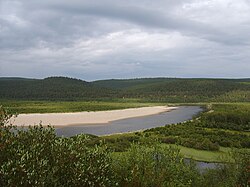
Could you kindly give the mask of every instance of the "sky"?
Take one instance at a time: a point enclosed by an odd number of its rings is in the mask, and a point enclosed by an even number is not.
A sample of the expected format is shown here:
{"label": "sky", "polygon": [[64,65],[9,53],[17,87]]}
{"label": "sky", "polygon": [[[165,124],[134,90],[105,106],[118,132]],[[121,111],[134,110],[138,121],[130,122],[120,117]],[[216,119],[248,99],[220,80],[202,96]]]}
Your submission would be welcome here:
{"label": "sky", "polygon": [[230,78],[250,77],[250,0],[138,0],[51,0],[36,1],[32,0],[0,0],[0,77],[17,77],[44,78],[50,76],[65,76],[89,80],[120,78],[153,77],[187,77]]}

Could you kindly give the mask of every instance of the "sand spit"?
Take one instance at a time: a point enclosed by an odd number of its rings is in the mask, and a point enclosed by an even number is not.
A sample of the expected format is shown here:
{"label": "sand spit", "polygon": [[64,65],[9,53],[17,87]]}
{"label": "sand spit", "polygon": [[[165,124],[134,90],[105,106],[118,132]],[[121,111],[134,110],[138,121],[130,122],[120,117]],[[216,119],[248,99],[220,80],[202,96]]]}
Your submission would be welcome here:
{"label": "sand spit", "polygon": [[34,114],[22,114],[18,115],[18,117],[14,119],[11,119],[11,123],[18,126],[38,125],[41,121],[43,125],[48,126],[46,125],[51,125],[56,127],[60,127],[72,125],[81,125],[98,124],[109,123],[107,122],[123,119],[144,116],[151,115],[160,113],[170,111],[177,108],[178,107],[157,106],[153,106],[155,107],[148,107],[134,108],[119,110],[100,111],[94,112],[86,112],[64,113],[56,113]]}

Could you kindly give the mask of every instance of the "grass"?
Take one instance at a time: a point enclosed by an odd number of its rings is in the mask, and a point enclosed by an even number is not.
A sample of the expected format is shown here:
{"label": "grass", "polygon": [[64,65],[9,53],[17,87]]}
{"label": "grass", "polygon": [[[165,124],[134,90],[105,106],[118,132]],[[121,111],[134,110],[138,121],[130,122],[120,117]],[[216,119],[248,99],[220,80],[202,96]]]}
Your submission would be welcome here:
{"label": "grass", "polygon": [[220,150],[218,151],[211,151],[199,150],[191,148],[189,148],[182,146],[178,145],[176,146],[180,149],[180,153],[186,158],[190,158],[197,161],[212,162],[219,163],[234,162],[231,156],[232,156],[233,149],[234,150],[243,150],[250,151],[250,149],[248,148],[239,148],[241,149],[226,147],[220,147]]}
{"label": "grass", "polygon": [[[220,150],[218,151],[211,151],[199,150],[182,146],[173,144],[161,144],[161,146],[165,146],[169,147],[170,146],[178,148],[180,150],[180,154],[185,158],[191,159],[197,161],[212,163],[230,163],[234,162],[234,161],[231,156],[232,152],[232,149],[228,147],[220,147]],[[126,154],[128,152],[124,151],[126,152],[112,152],[112,154],[113,156]],[[245,149],[243,150],[250,150],[250,149],[243,148]]]}
{"label": "grass", "polygon": [[[221,132],[232,133],[230,134],[244,135],[248,135],[249,137],[250,133],[249,131],[240,131],[234,130],[224,129],[220,129]],[[219,129],[214,128],[203,128],[208,132],[215,132]]]}
{"label": "grass", "polygon": [[[232,162],[233,161],[231,157],[230,156],[231,148],[222,147],[221,146],[219,151],[209,151],[199,150],[182,146],[171,144],[161,144],[161,146],[167,146],[167,147],[171,146],[176,147],[180,150],[180,154],[185,158],[189,158],[194,160],[197,161],[207,162],[220,163]],[[114,152],[112,153],[115,157],[117,155],[126,154],[126,152]]]}
{"label": "grass", "polygon": [[197,161],[214,162],[231,162],[232,160],[230,157],[230,153],[228,153],[232,150],[230,148],[220,147],[220,150],[218,151],[211,151],[199,150],[191,148],[184,147],[182,146],[178,146],[179,150],[180,148],[180,153],[186,158],[190,158]]}
{"label": "grass", "polygon": [[124,102],[118,101],[62,101],[64,102],[56,101],[0,101],[0,105],[4,106],[6,108],[15,113],[21,114],[22,113],[59,113],[70,112],[91,111],[99,111],[110,110],[121,109],[132,108],[141,107],[152,106],[161,105],[158,103],[142,103],[130,101],[127,102],[123,101]]}

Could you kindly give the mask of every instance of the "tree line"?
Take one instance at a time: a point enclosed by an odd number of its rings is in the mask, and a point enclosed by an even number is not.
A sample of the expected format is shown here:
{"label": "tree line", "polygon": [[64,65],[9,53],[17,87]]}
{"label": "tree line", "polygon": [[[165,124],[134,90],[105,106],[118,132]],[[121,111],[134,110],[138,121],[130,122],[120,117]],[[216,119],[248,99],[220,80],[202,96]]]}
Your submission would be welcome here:
{"label": "tree line", "polygon": [[43,79],[8,79],[0,78],[0,95],[1,99],[20,100],[36,100],[63,101],[67,100],[71,101],[104,99],[105,100],[111,100],[115,98],[135,98],[143,100],[141,101],[154,102],[232,102],[250,102],[250,88],[249,79],[242,80],[222,79],[188,79],[166,78],[139,79],[117,80],[112,80],[89,82],[71,78],[63,77],[51,77]]}

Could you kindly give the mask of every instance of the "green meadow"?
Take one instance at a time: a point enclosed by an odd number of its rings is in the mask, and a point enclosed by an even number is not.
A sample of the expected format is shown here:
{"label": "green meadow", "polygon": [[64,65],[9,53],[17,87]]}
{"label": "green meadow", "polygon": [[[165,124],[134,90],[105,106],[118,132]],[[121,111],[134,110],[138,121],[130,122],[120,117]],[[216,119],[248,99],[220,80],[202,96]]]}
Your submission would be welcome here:
{"label": "green meadow", "polygon": [[159,103],[145,103],[135,102],[132,100],[126,100],[121,101],[119,100],[117,101],[64,101],[0,101],[0,105],[1,105],[15,113],[21,114],[22,113],[58,113],[71,112],[92,111],[100,111],[111,110],[122,109],[131,108],[144,107],[160,105]]}

